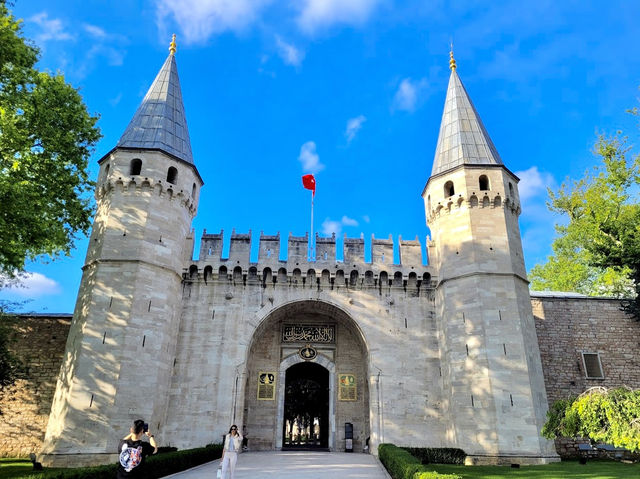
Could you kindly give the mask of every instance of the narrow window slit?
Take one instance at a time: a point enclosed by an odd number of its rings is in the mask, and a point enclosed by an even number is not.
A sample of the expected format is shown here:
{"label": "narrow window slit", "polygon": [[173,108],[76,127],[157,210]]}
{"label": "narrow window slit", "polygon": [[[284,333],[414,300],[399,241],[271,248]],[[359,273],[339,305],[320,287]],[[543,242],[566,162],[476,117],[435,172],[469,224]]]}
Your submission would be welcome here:
{"label": "narrow window slit", "polygon": [[501,321],[502,320],[501,311],[500,310],[498,311],[499,315],[499,320]]}
{"label": "narrow window slit", "polygon": [[94,394],[91,395],[90,403],[89,407],[91,408],[94,400]]}
{"label": "narrow window slit", "polygon": [[212,313],[211,319],[214,319],[215,317],[215,310],[213,310]]}
{"label": "narrow window slit", "polygon": [[504,342],[503,345],[504,355],[508,354],[507,353],[506,350],[506,345]]}
{"label": "narrow window slit", "polygon": [[472,394],[471,397],[471,403],[472,407],[475,407],[474,402],[474,398]]}
{"label": "narrow window slit", "polygon": [[173,367],[175,367],[177,362],[177,358],[174,358]]}
{"label": "narrow window slit", "polygon": [[466,319],[464,311],[462,314],[463,323],[466,323]]}
{"label": "narrow window slit", "polygon": [[408,326],[407,321],[407,318],[404,318],[405,326],[405,330]]}
{"label": "narrow window slit", "polygon": [[510,398],[511,406],[515,406],[514,405],[512,394],[510,394]]}
{"label": "narrow window slit", "polygon": [[103,335],[102,345],[103,344],[105,344],[106,336],[106,330]]}
{"label": "narrow window slit", "polygon": [[113,301],[113,297],[110,297],[109,308],[110,311],[112,306]]}
{"label": "narrow window slit", "polygon": [[146,346],[145,345],[146,339],[146,335],[144,335],[143,338],[142,347]]}
{"label": "narrow window slit", "polygon": [[466,352],[467,356],[469,356],[469,349],[468,344],[465,344]]}
{"label": "narrow window slit", "polygon": [[150,312],[151,304],[151,302],[152,304],[151,299],[148,304],[148,312]]}

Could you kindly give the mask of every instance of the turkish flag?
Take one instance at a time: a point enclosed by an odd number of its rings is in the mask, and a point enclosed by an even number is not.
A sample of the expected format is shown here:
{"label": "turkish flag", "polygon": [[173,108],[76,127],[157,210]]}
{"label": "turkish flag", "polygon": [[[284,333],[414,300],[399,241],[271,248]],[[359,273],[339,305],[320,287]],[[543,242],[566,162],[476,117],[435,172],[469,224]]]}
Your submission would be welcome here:
{"label": "turkish flag", "polygon": [[305,189],[312,190],[313,194],[313,196],[315,196],[316,184],[315,178],[312,174],[302,175],[302,180],[303,186]]}

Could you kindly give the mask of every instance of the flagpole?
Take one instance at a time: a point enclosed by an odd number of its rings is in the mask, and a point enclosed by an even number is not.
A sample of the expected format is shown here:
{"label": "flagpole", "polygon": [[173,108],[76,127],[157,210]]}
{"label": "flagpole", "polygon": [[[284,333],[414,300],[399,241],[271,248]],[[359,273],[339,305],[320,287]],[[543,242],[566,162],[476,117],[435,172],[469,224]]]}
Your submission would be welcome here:
{"label": "flagpole", "polygon": [[315,191],[312,191],[311,208],[311,226],[310,231],[311,231],[310,235],[309,248],[309,260],[312,260],[311,261],[315,259],[314,251],[314,247],[313,224],[313,215],[314,199],[314,195]]}

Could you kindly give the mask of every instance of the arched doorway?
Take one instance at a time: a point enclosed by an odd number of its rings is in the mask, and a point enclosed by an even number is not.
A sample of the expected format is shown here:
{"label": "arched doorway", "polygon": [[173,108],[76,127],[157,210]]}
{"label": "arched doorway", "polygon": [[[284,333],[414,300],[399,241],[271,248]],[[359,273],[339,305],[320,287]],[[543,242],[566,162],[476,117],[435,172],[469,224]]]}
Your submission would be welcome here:
{"label": "arched doorway", "polygon": [[[369,362],[366,342],[356,322],[346,311],[328,302],[316,300],[301,300],[288,303],[275,308],[263,317],[252,336],[246,360],[242,422],[249,435],[249,450],[271,450],[292,447],[318,447],[344,451],[345,445],[344,423],[352,423],[354,429],[353,450],[362,450],[370,433],[369,384]],[[293,430],[286,434],[286,429],[292,425],[294,409],[285,398],[287,386],[291,395],[297,387],[299,399],[302,390],[313,391],[313,396],[322,391],[323,396],[315,402],[328,404],[324,409],[314,406],[312,411],[295,411],[297,416],[304,412],[307,423],[297,427],[304,429],[304,437],[293,437]],[[344,379],[349,377],[351,387],[345,387]]]}
{"label": "arched doorway", "polygon": [[287,369],[285,378],[282,439],[283,449],[310,448],[328,448],[329,428],[329,371],[316,363],[304,362],[293,365]]}

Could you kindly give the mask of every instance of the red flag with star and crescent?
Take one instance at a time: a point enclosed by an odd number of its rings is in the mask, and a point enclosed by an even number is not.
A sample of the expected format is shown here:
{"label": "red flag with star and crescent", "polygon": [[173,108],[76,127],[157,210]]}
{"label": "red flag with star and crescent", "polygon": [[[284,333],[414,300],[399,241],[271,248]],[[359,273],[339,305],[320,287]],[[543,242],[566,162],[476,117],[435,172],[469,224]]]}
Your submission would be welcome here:
{"label": "red flag with star and crescent", "polygon": [[312,174],[302,175],[302,180],[303,186],[305,189],[312,190],[313,194],[313,196],[315,196],[316,184],[315,178]]}

